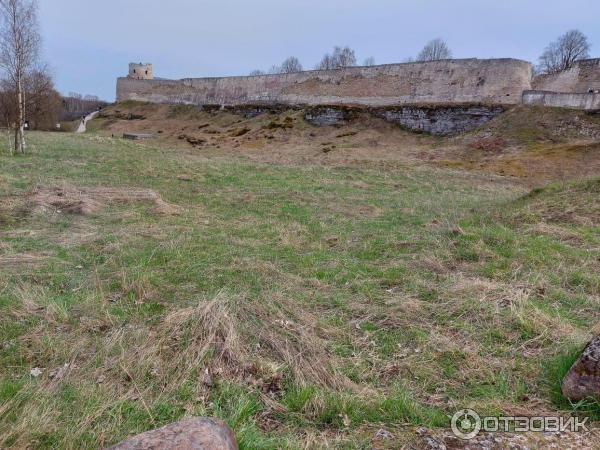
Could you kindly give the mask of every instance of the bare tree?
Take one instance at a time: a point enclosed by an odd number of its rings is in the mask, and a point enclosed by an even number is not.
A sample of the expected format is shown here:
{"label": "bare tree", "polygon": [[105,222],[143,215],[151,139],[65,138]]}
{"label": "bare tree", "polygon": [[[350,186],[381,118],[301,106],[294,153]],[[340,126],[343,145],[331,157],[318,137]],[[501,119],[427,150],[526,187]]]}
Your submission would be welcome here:
{"label": "bare tree", "polygon": [[265,72],[257,69],[258,70],[252,70],[254,71],[250,72],[249,76],[256,76],[265,75]]}
{"label": "bare tree", "polygon": [[363,63],[363,66],[372,66],[376,65],[375,58],[371,56],[366,58]]}
{"label": "bare tree", "polygon": [[303,68],[298,58],[292,56],[283,61],[282,65],[274,65],[270,68],[268,73],[273,74],[281,74],[301,72]]}
{"label": "bare tree", "polygon": [[330,54],[325,54],[320,62],[315,68],[318,70],[332,70],[338,68],[334,66],[334,62]]}
{"label": "bare tree", "polygon": [[62,98],[62,103],[61,120],[71,121],[81,117],[106,106],[106,102],[99,100],[97,96],[93,95],[86,95],[84,96],[75,92],[70,92],[67,96]]}
{"label": "bare tree", "polygon": [[347,46],[342,48],[343,47],[335,46],[332,54],[326,54],[321,61],[316,67],[319,70],[324,70],[341,69],[349,67],[356,66],[357,62],[354,50]]}
{"label": "bare tree", "polygon": [[[54,128],[62,112],[62,104],[60,95],[56,90],[52,78],[43,66],[34,70],[25,77],[23,81],[23,90],[24,106],[27,113],[27,121],[31,129],[49,130]],[[2,80],[0,83],[0,111],[1,123],[6,124],[9,129],[18,119],[18,108],[17,104],[14,100],[16,95],[14,91],[14,84],[8,80]]]}
{"label": "bare tree", "polygon": [[354,50],[346,46],[345,48],[335,47],[333,54],[333,59],[334,63],[337,68],[345,68],[355,66],[357,65],[357,62]]}
{"label": "bare tree", "polygon": [[420,62],[434,61],[452,58],[452,53],[445,41],[439,38],[436,38],[427,43],[418,55],[416,60]]}
{"label": "bare tree", "polygon": [[589,58],[590,45],[586,36],[578,30],[570,30],[548,45],[539,59],[538,72],[543,73],[556,73],[571,68],[579,60]]}
{"label": "bare tree", "polygon": [[298,58],[293,56],[286,59],[279,67],[279,73],[293,73],[300,72],[304,69]]}
{"label": "bare tree", "polygon": [[[53,80],[46,68],[42,67],[31,72],[26,78],[24,84],[24,91],[26,100],[25,107],[27,114],[27,118],[32,129],[45,130],[53,129],[58,122],[61,111],[62,104],[60,95],[55,89]],[[94,96],[89,97],[95,97],[95,100],[91,99],[89,101],[99,102],[98,97]]]}
{"label": "bare tree", "polygon": [[37,9],[37,0],[0,0],[0,67],[4,70],[6,79],[12,86],[15,94],[14,101],[16,105],[17,117],[13,127],[15,134],[14,148],[16,152],[24,153],[25,149],[24,123],[25,115],[24,80],[37,62],[41,38],[38,30]]}

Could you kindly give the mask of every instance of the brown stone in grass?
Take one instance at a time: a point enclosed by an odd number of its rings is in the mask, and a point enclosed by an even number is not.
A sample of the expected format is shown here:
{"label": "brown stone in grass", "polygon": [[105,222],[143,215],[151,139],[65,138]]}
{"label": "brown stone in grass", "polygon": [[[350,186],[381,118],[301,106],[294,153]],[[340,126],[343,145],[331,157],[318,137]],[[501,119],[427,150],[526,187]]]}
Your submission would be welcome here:
{"label": "brown stone in grass", "polygon": [[574,364],[569,371],[563,381],[562,388],[563,395],[570,400],[577,401],[589,398],[593,398],[600,399],[600,336],[597,336],[587,345],[579,359]]}
{"label": "brown stone in grass", "polygon": [[202,381],[204,385],[205,386],[209,388],[213,386],[213,379],[211,374],[209,370],[207,369],[205,369],[203,376]]}
{"label": "brown stone in grass", "polygon": [[140,434],[112,447],[108,450],[224,450],[234,450],[238,449],[233,433],[225,423],[219,420],[208,418],[196,418],[178,422],[159,429]]}

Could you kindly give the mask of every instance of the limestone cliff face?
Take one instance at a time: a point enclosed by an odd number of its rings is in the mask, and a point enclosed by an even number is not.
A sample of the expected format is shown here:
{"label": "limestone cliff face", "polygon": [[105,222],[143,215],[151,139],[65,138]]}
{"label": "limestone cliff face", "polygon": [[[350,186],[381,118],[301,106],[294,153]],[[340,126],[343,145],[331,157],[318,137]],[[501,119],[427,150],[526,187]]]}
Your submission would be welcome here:
{"label": "limestone cliff face", "polygon": [[119,78],[117,85],[117,101],[135,100],[159,103],[180,103],[202,105],[280,104],[289,105],[347,105],[380,106],[415,104],[444,105],[483,103],[500,105],[520,103],[523,91],[531,89],[532,67],[528,62],[512,59],[464,59],[417,63],[395,64],[370,67],[355,67],[342,70],[301,72],[292,74],[214,78],[203,78],[176,80],[140,80],[129,78]]}
{"label": "limestone cliff face", "polygon": [[352,108],[331,105],[311,107],[306,110],[304,119],[311,124],[317,126],[344,125],[361,113],[367,113],[371,115],[399,125],[409,130],[437,135],[453,135],[476,129],[505,111],[504,106],[476,105],[463,104],[463,105],[416,106],[412,105],[373,107],[356,107]]}

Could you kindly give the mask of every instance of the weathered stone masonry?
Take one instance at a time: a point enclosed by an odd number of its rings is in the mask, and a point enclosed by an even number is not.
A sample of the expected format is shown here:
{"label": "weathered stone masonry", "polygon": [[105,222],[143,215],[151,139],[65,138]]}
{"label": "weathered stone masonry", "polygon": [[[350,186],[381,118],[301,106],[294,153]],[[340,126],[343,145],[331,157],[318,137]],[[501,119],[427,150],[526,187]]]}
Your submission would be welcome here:
{"label": "weathered stone masonry", "polygon": [[128,79],[134,79],[138,80],[143,79],[150,80],[154,78],[153,73],[153,68],[152,64],[146,64],[140,63],[138,64],[134,63],[130,63],[129,66]]}
{"label": "weathered stone masonry", "polygon": [[589,59],[577,62],[572,68],[555,74],[541,75],[534,77],[532,84],[532,90],[525,91],[523,95],[523,103],[527,105],[535,105],[596,111],[600,111],[600,59]]}
{"label": "weathered stone masonry", "polygon": [[463,104],[476,103],[499,104],[519,104],[523,90],[531,89],[532,66],[528,62],[512,59],[464,59],[417,63],[395,64],[370,67],[355,67],[342,70],[300,72],[292,74],[174,80],[119,78],[117,85],[117,101],[135,100],[159,103],[179,103],[201,105],[283,104],[290,105],[353,105],[374,106],[436,104]]}
{"label": "weathered stone masonry", "polygon": [[600,59],[588,59],[579,61],[570,69],[555,74],[541,75],[534,77],[532,84],[532,90],[543,91],[547,91],[559,93],[590,93],[590,91],[600,91]]}
{"label": "weathered stone masonry", "polygon": [[551,107],[556,107],[583,110],[593,112],[600,111],[600,94],[592,93],[561,93],[546,91],[536,91],[532,90],[523,92],[523,103],[527,105],[532,105]]}

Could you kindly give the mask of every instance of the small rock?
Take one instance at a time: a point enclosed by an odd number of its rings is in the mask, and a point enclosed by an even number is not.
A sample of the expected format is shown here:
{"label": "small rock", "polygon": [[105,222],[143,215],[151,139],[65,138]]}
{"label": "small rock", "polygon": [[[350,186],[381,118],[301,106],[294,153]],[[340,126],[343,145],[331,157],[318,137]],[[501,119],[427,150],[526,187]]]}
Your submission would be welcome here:
{"label": "small rock", "polygon": [[390,432],[382,428],[378,430],[374,437],[375,440],[388,440],[393,438],[393,434]]}
{"label": "small rock", "polygon": [[351,423],[352,423],[350,418],[345,414],[339,416],[342,418],[343,426],[347,428],[350,427]]}
{"label": "small rock", "polygon": [[333,236],[326,238],[326,241],[330,247],[336,246],[339,241],[339,238],[336,236]]}
{"label": "small rock", "polygon": [[455,226],[457,227],[453,227],[450,231],[451,234],[456,235],[464,235],[466,234],[464,231],[460,226]]}
{"label": "small rock", "polygon": [[110,448],[109,450],[142,450],[146,449],[161,450],[195,450],[199,449],[212,450],[234,450],[238,449],[233,433],[225,423],[219,420],[208,418],[194,418],[175,423],[159,429],[140,434]]}
{"label": "small rock", "polygon": [[562,388],[563,395],[570,400],[575,401],[579,401],[588,398],[600,398],[600,336],[597,336],[587,345],[579,359],[574,364],[569,371],[563,381]]}
{"label": "small rock", "polygon": [[49,378],[55,381],[60,381],[66,374],[70,366],[67,362],[64,365],[58,368],[52,370],[49,374]]}
{"label": "small rock", "polygon": [[210,388],[211,387],[212,387],[214,383],[211,375],[209,369],[205,369],[202,381],[205,386]]}

